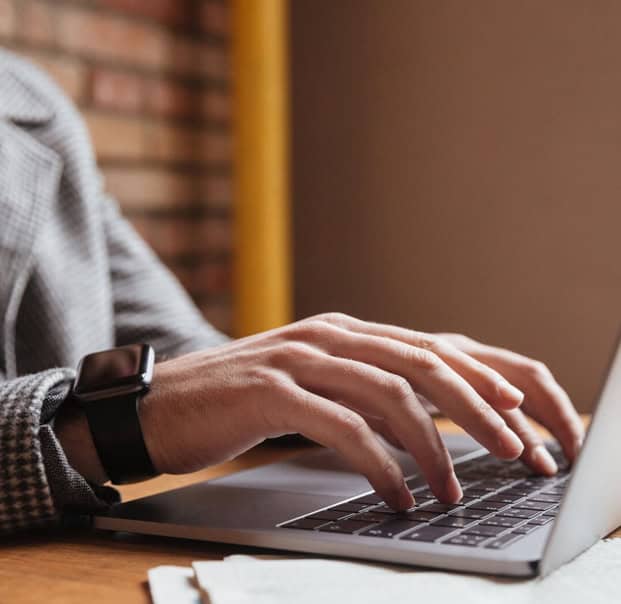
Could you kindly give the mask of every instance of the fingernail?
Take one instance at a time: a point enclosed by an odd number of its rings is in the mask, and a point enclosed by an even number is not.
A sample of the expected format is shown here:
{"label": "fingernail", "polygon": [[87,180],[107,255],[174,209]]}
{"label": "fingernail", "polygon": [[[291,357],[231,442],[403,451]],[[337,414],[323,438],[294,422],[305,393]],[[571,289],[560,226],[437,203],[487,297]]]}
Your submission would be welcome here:
{"label": "fingernail", "polygon": [[542,469],[545,474],[550,475],[556,474],[558,470],[558,465],[548,450],[546,449],[544,445],[538,445],[533,449],[532,454],[533,462],[537,464]]}
{"label": "fingernail", "polygon": [[505,425],[502,430],[499,440],[502,448],[506,451],[508,459],[516,459],[521,455],[524,450],[524,446],[522,442],[519,438],[509,427]]}
{"label": "fingernail", "polygon": [[445,487],[445,491],[448,499],[450,503],[457,503],[461,500],[463,496],[463,492],[460,483],[453,471],[446,482]]}
{"label": "fingernail", "polygon": [[504,379],[499,381],[497,385],[499,393],[503,398],[512,400],[519,404],[521,404],[524,398],[524,393],[520,390],[505,380]]}

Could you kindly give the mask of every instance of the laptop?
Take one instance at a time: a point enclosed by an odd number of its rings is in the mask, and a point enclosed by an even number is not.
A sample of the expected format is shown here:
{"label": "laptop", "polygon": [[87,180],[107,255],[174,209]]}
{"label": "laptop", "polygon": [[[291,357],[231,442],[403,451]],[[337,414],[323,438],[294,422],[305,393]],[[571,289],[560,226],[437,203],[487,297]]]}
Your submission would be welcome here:
{"label": "laptop", "polygon": [[304,453],[296,458],[113,506],[109,513],[92,517],[94,528],[191,539],[461,571],[511,576],[544,576],[575,557],[621,524],[621,346],[617,346],[581,452],[573,467],[568,467],[557,447],[548,445],[561,470],[555,477],[536,476],[520,462],[499,461],[466,435],[445,437],[465,496],[459,504],[449,505],[438,502],[423,481],[411,457],[403,453],[397,454],[417,504],[407,512],[395,513],[371,490],[365,478],[349,470],[335,454],[327,449]]}

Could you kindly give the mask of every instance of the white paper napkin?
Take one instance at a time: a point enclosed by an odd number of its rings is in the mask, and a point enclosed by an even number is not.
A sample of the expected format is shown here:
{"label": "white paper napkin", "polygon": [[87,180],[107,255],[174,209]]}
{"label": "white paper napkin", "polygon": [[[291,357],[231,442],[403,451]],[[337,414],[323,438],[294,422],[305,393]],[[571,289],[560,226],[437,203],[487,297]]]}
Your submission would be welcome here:
{"label": "white paper napkin", "polygon": [[[342,604],[348,601],[357,604],[429,601],[435,604],[518,604],[592,604],[621,602],[621,538],[601,542],[545,579],[517,580],[426,570],[414,570],[384,565],[313,558],[290,558],[231,556],[221,561],[194,562],[192,567],[205,604]],[[166,600],[154,600],[154,604],[196,604],[197,591],[194,586],[193,599],[181,599],[181,592]],[[156,579],[168,579],[169,575],[161,574]],[[187,585],[187,568],[184,576]],[[179,585],[180,575],[176,579]]]}

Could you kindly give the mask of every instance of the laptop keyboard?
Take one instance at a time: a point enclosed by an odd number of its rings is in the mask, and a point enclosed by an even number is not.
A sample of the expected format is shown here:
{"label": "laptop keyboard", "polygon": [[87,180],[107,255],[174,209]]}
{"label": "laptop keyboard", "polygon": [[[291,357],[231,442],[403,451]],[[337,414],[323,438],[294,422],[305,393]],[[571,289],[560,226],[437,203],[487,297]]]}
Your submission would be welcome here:
{"label": "laptop keyboard", "polygon": [[397,512],[388,507],[377,494],[372,492],[279,524],[281,528],[356,535],[378,538],[422,542],[432,542],[457,546],[503,549],[554,520],[569,477],[569,468],[558,448],[550,448],[551,453],[559,465],[559,472],[553,477],[536,476],[519,461],[507,462],[496,459],[489,455],[459,464],[455,468],[463,490],[463,499],[457,504],[444,504],[439,502],[418,475],[406,480],[416,500],[416,505],[406,512]]}

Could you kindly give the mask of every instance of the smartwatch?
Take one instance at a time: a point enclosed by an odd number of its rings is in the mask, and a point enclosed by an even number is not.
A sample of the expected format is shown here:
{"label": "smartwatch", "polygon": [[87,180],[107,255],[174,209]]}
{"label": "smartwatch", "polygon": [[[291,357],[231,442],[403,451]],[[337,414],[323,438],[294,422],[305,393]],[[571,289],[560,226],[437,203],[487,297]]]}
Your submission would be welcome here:
{"label": "smartwatch", "polygon": [[89,354],[80,361],[72,393],[84,411],[100,461],[112,483],[121,484],[143,480],[157,475],[144,441],[138,413],[139,402],[148,392],[152,379],[155,357],[153,348],[146,344],[135,344]]}

